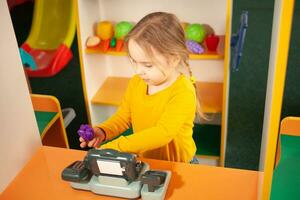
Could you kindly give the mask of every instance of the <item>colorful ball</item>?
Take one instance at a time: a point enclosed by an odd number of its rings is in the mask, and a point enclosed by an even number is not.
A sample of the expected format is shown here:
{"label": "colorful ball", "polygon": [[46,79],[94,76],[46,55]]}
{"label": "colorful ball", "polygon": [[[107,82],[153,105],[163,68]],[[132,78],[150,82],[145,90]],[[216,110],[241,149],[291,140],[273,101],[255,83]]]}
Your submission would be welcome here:
{"label": "colorful ball", "polygon": [[200,43],[203,41],[206,35],[206,31],[204,27],[202,25],[198,24],[193,24],[189,25],[186,29],[186,36],[187,40],[192,40],[197,42]]}
{"label": "colorful ball", "polygon": [[125,21],[124,21],[117,23],[115,27],[115,35],[116,39],[124,39],[124,38],[130,31],[133,27],[133,24],[129,22]]}
{"label": "colorful ball", "polygon": [[192,53],[197,54],[201,54],[205,51],[204,50],[201,45],[196,42],[191,40],[187,40],[186,43],[187,49]]}

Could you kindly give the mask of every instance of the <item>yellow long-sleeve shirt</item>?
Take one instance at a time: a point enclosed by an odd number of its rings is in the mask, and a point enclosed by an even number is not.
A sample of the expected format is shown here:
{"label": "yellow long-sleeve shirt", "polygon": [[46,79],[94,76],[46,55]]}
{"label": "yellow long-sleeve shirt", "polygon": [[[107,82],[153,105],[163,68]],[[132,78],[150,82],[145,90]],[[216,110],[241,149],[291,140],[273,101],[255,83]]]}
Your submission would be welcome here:
{"label": "yellow long-sleeve shirt", "polygon": [[193,124],[196,108],[196,99],[195,90],[192,84],[184,75],[180,75],[172,85],[152,95],[147,95],[147,85],[139,76],[134,76],[130,81],[123,100],[116,113],[109,119],[98,126],[105,131],[107,139],[110,140],[124,132],[131,126],[133,130],[133,134],[128,136],[122,136],[101,146],[101,148],[111,148],[119,151],[126,152],[135,153],[142,157],[181,162],[189,162],[195,154],[196,148],[192,135]]}

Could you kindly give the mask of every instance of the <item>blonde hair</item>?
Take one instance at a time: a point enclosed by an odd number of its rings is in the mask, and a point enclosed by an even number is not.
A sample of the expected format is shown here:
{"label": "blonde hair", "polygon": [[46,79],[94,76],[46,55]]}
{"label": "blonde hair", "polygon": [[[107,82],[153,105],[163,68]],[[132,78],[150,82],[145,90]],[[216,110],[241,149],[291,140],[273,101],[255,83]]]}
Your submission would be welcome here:
{"label": "blonde hair", "polygon": [[[167,58],[171,56],[178,56],[180,59],[181,66],[180,72],[186,75],[190,80],[193,77],[191,69],[188,62],[189,58],[189,53],[186,47],[185,42],[185,34],[183,29],[178,19],[175,15],[169,13],[163,12],[155,12],[147,15],[139,21],[129,33],[126,38],[125,44],[128,45],[128,41],[132,39],[139,44],[139,45],[149,56],[149,57],[154,59],[153,52],[153,48],[158,52]],[[197,100],[197,115],[205,119],[207,118],[203,112],[200,103],[200,98],[196,83],[193,83],[196,92]]]}

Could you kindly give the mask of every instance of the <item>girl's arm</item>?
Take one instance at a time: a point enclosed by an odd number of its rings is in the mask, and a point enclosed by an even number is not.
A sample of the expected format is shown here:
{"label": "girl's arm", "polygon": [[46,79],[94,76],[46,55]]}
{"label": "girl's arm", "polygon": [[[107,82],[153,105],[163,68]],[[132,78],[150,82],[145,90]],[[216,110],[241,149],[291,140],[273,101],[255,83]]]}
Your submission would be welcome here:
{"label": "girl's arm", "polygon": [[129,82],[129,84],[127,88],[123,99],[121,104],[116,112],[109,119],[102,123],[96,126],[100,128],[105,132],[106,136],[106,140],[110,140],[124,132],[130,127],[131,127],[131,115],[130,106],[131,96],[132,90],[135,84],[135,78],[132,78]]}
{"label": "girl's arm", "polygon": [[136,153],[141,153],[150,150],[158,148],[164,146],[170,142],[179,132],[180,128],[188,121],[192,127],[196,109],[196,101],[195,92],[189,91],[179,92],[173,96],[173,97],[167,105],[164,113],[163,113],[156,126],[152,127],[125,137],[122,136],[106,144],[101,146],[101,148],[110,148],[125,152]]}

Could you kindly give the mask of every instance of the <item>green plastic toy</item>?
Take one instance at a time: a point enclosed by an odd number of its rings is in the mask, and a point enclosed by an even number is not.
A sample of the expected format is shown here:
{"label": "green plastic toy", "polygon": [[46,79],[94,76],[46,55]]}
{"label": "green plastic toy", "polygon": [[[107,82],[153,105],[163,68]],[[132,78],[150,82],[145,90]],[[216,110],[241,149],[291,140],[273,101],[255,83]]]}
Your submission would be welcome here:
{"label": "green plastic toy", "polygon": [[111,40],[110,44],[110,48],[111,47],[113,48],[116,47],[116,38],[114,36]]}
{"label": "green plastic toy", "polygon": [[129,22],[125,21],[124,21],[117,23],[115,27],[115,35],[116,39],[124,39],[124,38],[129,32],[133,27],[133,24]]}
{"label": "green plastic toy", "polygon": [[186,34],[187,40],[191,40],[199,43],[203,42],[204,39],[206,35],[206,31],[204,27],[205,26],[203,26],[199,24],[190,24],[186,29]]}

